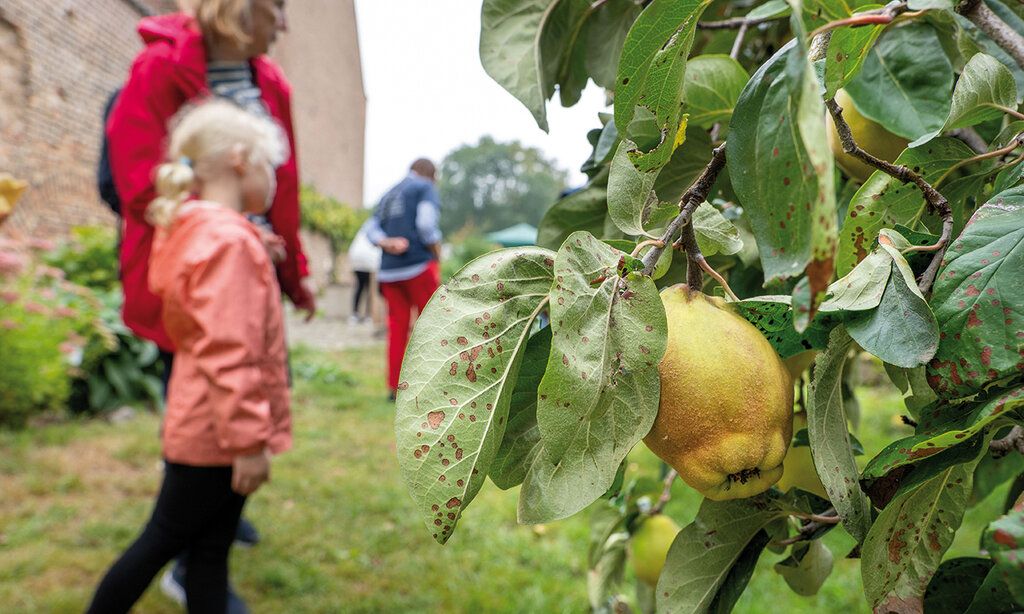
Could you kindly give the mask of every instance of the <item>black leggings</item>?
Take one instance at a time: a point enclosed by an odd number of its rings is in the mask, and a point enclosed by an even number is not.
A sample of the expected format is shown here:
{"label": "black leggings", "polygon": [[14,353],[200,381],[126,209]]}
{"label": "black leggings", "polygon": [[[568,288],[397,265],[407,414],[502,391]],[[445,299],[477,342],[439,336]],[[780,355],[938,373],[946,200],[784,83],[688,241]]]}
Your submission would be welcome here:
{"label": "black leggings", "polygon": [[354,296],[352,315],[359,315],[360,310],[359,307],[361,299],[365,293],[367,297],[366,308],[363,314],[369,314],[369,303],[370,297],[367,291],[369,287],[370,277],[370,273],[363,271],[355,271],[357,283]]}
{"label": "black leggings", "polygon": [[231,490],[232,467],[192,467],[168,462],[152,516],[141,534],[110,569],[101,582],[87,613],[103,614],[128,612],[145,591],[159,571],[172,559],[187,550],[184,561],[188,570],[184,581],[189,613],[223,614],[227,607],[228,585],[228,555],[246,498]]}

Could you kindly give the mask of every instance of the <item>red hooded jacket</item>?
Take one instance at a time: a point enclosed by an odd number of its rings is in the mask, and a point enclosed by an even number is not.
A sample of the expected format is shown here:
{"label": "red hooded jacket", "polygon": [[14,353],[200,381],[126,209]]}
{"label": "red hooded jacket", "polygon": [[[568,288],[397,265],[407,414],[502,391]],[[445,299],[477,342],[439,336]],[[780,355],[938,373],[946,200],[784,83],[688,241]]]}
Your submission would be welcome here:
{"label": "red hooded jacket", "polygon": [[[193,18],[183,13],[142,19],[138,28],[146,47],[135,59],[128,79],[106,125],[112,173],[121,202],[124,224],[120,258],[124,297],[123,317],[126,325],[141,337],[152,340],[165,350],[173,351],[174,347],[163,327],[160,299],[150,291],[147,280],[154,228],[145,221],[146,208],[155,197],[154,169],[164,161],[169,122],[188,101],[208,94],[206,54],[202,36]],[[300,282],[309,272],[299,237],[299,182],[291,110],[291,88],[279,67],[266,56],[251,59],[255,82],[270,113],[284,128],[288,135],[292,155],[277,171],[277,191],[268,218],[275,231],[285,242],[287,258],[276,267],[281,290],[295,301],[301,300],[305,292]]]}

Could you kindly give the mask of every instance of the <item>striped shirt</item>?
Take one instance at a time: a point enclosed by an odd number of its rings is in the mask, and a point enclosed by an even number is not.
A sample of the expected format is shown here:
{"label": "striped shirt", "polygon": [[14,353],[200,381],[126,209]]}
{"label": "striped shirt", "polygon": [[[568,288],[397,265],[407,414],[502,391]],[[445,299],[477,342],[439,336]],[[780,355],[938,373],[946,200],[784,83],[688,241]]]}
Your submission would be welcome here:
{"label": "striped shirt", "polygon": [[[207,63],[207,83],[212,94],[219,98],[230,100],[246,111],[262,117],[271,117],[261,97],[261,91],[255,83],[251,66],[248,61],[232,62],[219,62],[215,61]],[[273,232],[272,226],[264,215],[247,214],[246,216],[251,222]]]}

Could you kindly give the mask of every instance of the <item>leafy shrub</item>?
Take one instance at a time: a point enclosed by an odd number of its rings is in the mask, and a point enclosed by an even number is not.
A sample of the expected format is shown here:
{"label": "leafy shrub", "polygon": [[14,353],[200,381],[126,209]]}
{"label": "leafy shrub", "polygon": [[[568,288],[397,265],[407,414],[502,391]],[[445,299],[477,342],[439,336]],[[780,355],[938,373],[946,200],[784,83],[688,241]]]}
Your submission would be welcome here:
{"label": "leafy shrub", "polygon": [[117,240],[114,230],[100,226],[74,227],[68,240],[62,243],[54,250],[44,256],[44,261],[49,265],[63,270],[68,281],[79,285],[98,290],[111,290],[119,286],[118,269]]}
{"label": "leafy shrub", "polygon": [[45,307],[37,302],[20,300],[13,304],[5,304],[0,322],[0,381],[0,426],[22,428],[31,416],[45,410],[60,408],[68,397],[69,389],[68,366],[62,349],[71,330],[66,326],[56,326]]}
{"label": "leafy shrub", "polygon": [[314,188],[310,186],[304,186],[301,191],[300,197],[302,220],[302,225],[308,229],[323,234],[329,238],[335,251],[340,252],[347,248],[363,223],[369,216],[369,211],[352,207],[320,193]]}
{"label": "leafy shrub", "polygon": [[473,259],[500,248],[500,246],[489,241],[483,236],[472,231],[458,233],[451,240],[453,247],[450,255],[442,260],[442,279],[447,280]]}

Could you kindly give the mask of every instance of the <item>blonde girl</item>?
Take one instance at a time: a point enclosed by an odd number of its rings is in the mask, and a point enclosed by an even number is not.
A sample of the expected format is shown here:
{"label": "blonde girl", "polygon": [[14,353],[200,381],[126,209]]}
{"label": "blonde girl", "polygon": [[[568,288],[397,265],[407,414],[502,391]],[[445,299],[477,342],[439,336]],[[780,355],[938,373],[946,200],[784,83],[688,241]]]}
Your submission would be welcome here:
{"label": "blonde girl", "polygon": [[162,434],[165,475],[150,519],[139,537],[110,569],[99,585],[88,612],[105,613],[128,612],[163,566],[183,552],[188,571],[184,586],[189,612],[225,613],[228,599],[228,555],[246,498],[270,478],[270,457],[291,447],[291,426],[280,293],[268,253],[257,230],[244,215],[265,213],[275,192],[274,168],[289,155],[279,126],[226,101],[210,101],[185,111],[173,130],[166,163],[158,168],[156,179],[158,197],[150,204],[146,215],[158,228],[149,266],[149,286],[163,303],[163,324],[176,350]]}

